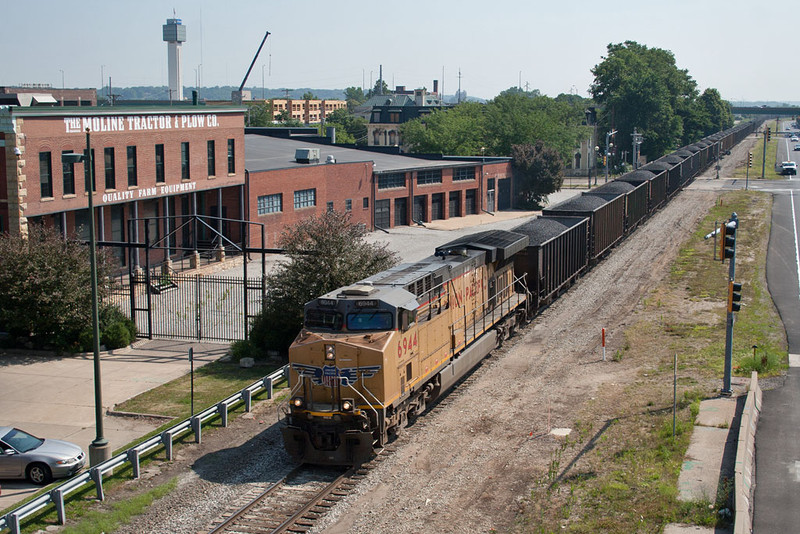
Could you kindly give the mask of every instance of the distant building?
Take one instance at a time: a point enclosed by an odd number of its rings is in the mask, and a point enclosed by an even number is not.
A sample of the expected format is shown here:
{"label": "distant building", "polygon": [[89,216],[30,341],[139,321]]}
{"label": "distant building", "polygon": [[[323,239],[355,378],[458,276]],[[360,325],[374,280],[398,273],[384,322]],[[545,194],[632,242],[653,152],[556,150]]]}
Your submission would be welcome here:
{"label": "distant building", "polygon": [[0,105],[29,107],[36,106],[97,106],[97,89],[60,89],[54,88],[49,84],[24,84],[19,86],[0,86]]}
{"label": "distant building", "polygon": [[273,121],[277,121],[281,120],[281,116],[288,110],[289,114],[289,118],[300,122],[304,124],[319,124],[329,115],[334,111],[338,109],[342,109],[347,107],[346,101],[340,100],[296,99],[284,99],[276,98],[268,100],[271,110]]}
{"label": "distant building", "polygon": [[368,119],[367,132],[368,146],[397,146],[402,151],[402,142],[399,131],[399,125],[413,119],[419,118],[431,113],[437,109],[442,109],[447,106],[442,101],[438,92],[438,81],[434,80],[432,94],[425,89],[406,90],[405,86],[397,86],[393,94],[373,96],[355,110],[355,114]]}

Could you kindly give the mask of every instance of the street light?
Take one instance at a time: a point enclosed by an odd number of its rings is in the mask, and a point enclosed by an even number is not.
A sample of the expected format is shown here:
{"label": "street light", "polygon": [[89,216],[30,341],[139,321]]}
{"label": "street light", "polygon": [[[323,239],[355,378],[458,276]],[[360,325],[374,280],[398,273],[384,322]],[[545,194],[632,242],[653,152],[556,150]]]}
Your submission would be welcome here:
{"label": "street light", "polygon": [[93,204],[94,184],[94,168],[90,140],[90,129],[86,127],[86,150],[84,154],[68,153],[62,155],[62,163],[66,164],[83,163],[89,166],[89,172],[84,174],[89,178],[88,200],[90,239],[90,256],[91,278],[92,309],[93,347],[96,437],[89,447],[90,467],[111,458],[110,444],[103,434],[102,394],[101,386],[99,348],[100,344],[98,298],[95,222],[95,216]]}

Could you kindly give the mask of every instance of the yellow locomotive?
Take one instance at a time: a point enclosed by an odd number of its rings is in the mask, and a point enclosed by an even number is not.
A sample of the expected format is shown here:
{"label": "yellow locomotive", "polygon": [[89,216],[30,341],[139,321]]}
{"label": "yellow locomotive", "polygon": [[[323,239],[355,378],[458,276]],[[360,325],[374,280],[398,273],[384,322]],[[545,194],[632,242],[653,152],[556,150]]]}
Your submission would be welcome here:
{"label": "yellow locomotive", "polygon": [[282,431],[287,452],[298,461],[320,464],[356,464],[371,458],[374,448],[383,446],[432,401],[478,364],[497,345],[526,311],[528,298],[525,281],[514,277],[514,255],[528,245],[528,237],[517,233],[496,230],[470,235],[437,248],[434,255],[416,263],[399,265],[350,286],[338,289],[305,304],[304,327],[289,350],[291,395],[284,409],[286,416]]}

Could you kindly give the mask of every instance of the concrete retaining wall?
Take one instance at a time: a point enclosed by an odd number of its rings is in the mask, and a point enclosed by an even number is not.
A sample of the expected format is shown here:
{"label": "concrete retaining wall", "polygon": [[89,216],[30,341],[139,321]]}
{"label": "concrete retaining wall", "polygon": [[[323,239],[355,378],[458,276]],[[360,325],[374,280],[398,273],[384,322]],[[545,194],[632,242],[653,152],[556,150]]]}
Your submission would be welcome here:
{"label": "concrete retaining wall", "polygon": [[752,530],[752,509],[753,483],[755,475],[755,435],[762,404],[762,392],[758,384],[758,377],[757,372],[753,372],[751,378],[749,389],[741,418],[734,474],[734,506],[735,510],[734,527],[734,534],[750,534]]}

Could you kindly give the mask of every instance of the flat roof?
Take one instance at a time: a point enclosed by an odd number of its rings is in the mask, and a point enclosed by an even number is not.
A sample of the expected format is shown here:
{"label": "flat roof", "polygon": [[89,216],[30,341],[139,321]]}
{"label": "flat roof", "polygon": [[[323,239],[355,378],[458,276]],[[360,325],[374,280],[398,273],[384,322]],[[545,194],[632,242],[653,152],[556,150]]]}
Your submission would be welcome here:
{"label": "flat roof", "polygon": [[478,165],[478,162],[467,160],[431,160],[402,155],[393,155],[332,145],[323,145],[300,140],[279,138],[254,134],[245,134],[245,166],[249,172],[266,171],[304,167],[317,164],[304,164],[295,162],[295,150],[299,148],[319,148],[320,158],[318,165],[326,165],[327,155],[333,155],[337,163],[349,163],[372,162],[374,172],[396,172],[438,168],[449,168],[467,165]]}

